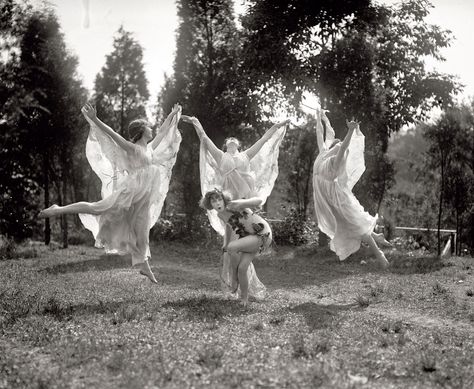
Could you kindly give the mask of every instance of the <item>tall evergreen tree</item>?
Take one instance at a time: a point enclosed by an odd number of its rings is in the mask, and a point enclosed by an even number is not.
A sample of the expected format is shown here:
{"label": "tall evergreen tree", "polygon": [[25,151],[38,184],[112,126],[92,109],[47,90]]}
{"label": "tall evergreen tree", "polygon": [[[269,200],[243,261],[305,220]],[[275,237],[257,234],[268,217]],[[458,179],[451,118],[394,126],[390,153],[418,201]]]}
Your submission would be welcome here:
{"label": "tall evergreen tree", "polygon": [[[35,169],[29,176],[42,186],[44,195],[44,206],[48,207],[51,202],[67,203],[68,179],[74,167],[75,146],[81,134],[81,127],[86,130],[79,121],[81,104],[85,101],[85,91],[78,80],[76,72],[77,59],[68,52],[56,16],[51,9],[41,9],[33,12],[27,21],[20,42],[20,67],[22,71],[21,84],[16,86],[24,91],[33,95],[37,102],[36,106],[28,107],[19,121],[19,130],[22,134],[21,143],[33,158]],[[64,216],[61,221],[63,236],[63,245],[67,247],[67,220]],[[50,230],[49,219],[45,220],[45,244],[50,242]]]}
{"label": "tall evergreen tree", "polygon": [[106,58],[106,63],[95,79],[95,93],[98,115],[110,126],[123,135],[127,136],[126,131],[129,122],[139,117],[146,117],[146,104],[149,98],[149,93],[143,63],[143,49],[133,37],[132,33],[128,32],[121,26],[117,32],[113,45],[113,50]]}

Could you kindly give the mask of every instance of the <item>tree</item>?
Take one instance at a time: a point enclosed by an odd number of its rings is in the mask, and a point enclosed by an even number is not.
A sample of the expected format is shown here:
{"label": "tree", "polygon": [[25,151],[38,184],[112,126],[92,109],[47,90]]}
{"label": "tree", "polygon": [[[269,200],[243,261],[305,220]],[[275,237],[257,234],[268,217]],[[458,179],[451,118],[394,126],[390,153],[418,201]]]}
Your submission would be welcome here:
{"label": "tree", "polygon": [[[448,178],[453,186],[450,189],[450,199],[454,202],[455,206],[459,206],[459,192],[464,190],[462,183],[462,177],[460,174],[462,170],[454,166],[456,151],[456,144],[459,144],[459,138],[462,133],[462,124],[461,111],[453,109],[445,112],[436,123],[426,128],[424,135],[430,141],[429,153],[431,166],[439,170],[440,178],[439,182],[438,221],[438,231],[437,235],[438,243],[438,255],[441,255],[441,245],[440,232],[442,221],[443,207],[447,200],[445,197],[448,192],[447,189]],[[453,173],[454,177],[448,175]]]}
{"label": "tree", "polygon": [[314,120],[310,120],[305,126],[294,131],[289,132],[286,136],[284,147],[286,156],[283,169],[288,171],[288,196],[296,205],[296,210],[303,220],[307,219],[308,208],[312,195],[311,189],[312,187],[312,171],[314,162],[318,154],[315,127],[316,125]]}
{"label": "tree", "polygon": [[98,115],[109,125],[121,134],[127,136],[126,131],[129,122],[139,117],[146,117],[146,112],[145,108],[149,95],[145,73],[143,65],[143,50],[139,43],[134,39],[132,34],[128,32],[121,26],[118,31],[113,44],[113,51],[106,58],[106,63],[96,78],[95,83],[95,95]]}
{"label": "tree", "polygon": [[19,128],[19,119],[25,116],[25,111],[33,107],[41,108],[33,92],[24,90],[21,86],[21,82],[24,72],[20,65],[19,47],[26,20],[31,16],[32,9],[28,4],[18,3],[12,0],[5,0],[0,5],[0,51],[2,55],[0,59],[0,104],[3,108],[0,112],[0,130],[2,134],[0,138],[0,154],[2,163],[0,165],[0,190],[1,194],[0,213],[0,234],[7,234],[19,240],[32,235],[34,223],[34,214],[37,207],[37,196],[39,188],[36,182],[32,178],[32,172],[35,167],[35,163],[24,142],[25,132]]}
{"label": "tree", "polygon": [[[35,168],[30,174],[30,178],[42,184],[44,196],[44,206],[49,207],[54,184],[59,204],[67,202],[70,171],[74,169],[74,149],[81,132],[79,121],[81,105],[85,99],[85,91],[78,80],[76,73],[77,59],[68,53],[57,19],[52,10],[46,8],[34,11],[28,19],[22,32],[20,43],[20,67],[22,71],[21,83],[16,87],[33,95],[38,104],[27,108],[18,123],[22,136],[21,143],[33,158]],[[63,215],[61,222],[63,246],[67,248],[67,218]],[[45,222],[45,243],[49,244],[51,231],[48,218]]]}
{"label": "tree", "polygon": [[450,43],[450,34],[437,26],[428,24],[425,19],[429,12],[430,3],[423,0],[409,0],[393,8],[368,1],[341,1],[326,0],[315,3],[307,0],[271,1],[250,1],[249,11],[242,21],[245,31],[244,54],[244,68],[253,82],[253,89],[280,90],[282,96],[295,104],[299,104],[301,93],[305,90],[313,91],[319,95],[324,107],[331,111],[331,118],[338,137],[344,136],[345,130],[344,119],[354,117],[361,121],[366,140],[366,172],[355,191],[362,204],[371,211],[375,211],[391,181],[392,168],[385,157],[389,136],[405,125],[426,117],[426,113],[434,106],[448,106],[451,102],[451,94],[459,88],[451,76],[427,71],[423,61],[428,55],[442,61],[439,50]]}
{"label": "tree", "polygon": [[[177,48],[173,74],[165,84],[160,96],[161,112],[168,112],[174,103],[179,102],[185,112],[198,117],[210,138],[218,145],[222,144],[225,137],[230,134],[237,136],[248,135],[251,131],[244,131],[248,124],[256,124],[259,112],[256,103],[248,93],[244,80],[241,76],[239,34],[235,26],[232,1],[228,0],[179,0],[178,5],[178,15],[180,22],[177,35]],[[187,216],[188,226],[192,223],[198,209],[196,205],[201,193],[199,185],[199,145],[197,137],[193,134],[188,134],[183,137],[175,169],[173,187],[179,191],[184,209]],[[193,131],[190,127],[186,131]]]}

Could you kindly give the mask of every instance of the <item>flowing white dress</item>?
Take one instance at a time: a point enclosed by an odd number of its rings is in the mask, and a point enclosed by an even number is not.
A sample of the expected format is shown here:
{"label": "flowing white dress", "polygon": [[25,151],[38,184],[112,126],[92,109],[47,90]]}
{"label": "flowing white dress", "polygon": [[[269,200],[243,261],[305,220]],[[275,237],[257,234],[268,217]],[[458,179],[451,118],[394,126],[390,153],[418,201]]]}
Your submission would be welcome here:
{"label": "flowing white dress", "polygon": [[90,130],[86,146],[86,155],[91,167],[101,180],[102,185],[101,194],[102,200],[91,204],[99,214],[95,215],[87,214],[79,214],[80,219],[84,226],[93,233],[96,247],[104,248],[107,253],[126,254],[131,253],[133,265],[141,262],[150,257],[149,238],[149,231],[156,222],[160,214],[168,190],[172,169],[174,165],[181,140],[181,136],[177,128],[180,115],[175,115],[170,123],[171,129],[162,128],[168,133],[154,150],[149,144],[146,148],[135,145],[133,151],[127,153],[115,143],[113,139],[99,130],[93,122],[89,120]]}
{"label": "flowing white dress", "polygon": [[[258,197],[262,199],[262,204],[265,203],[272,190],[278,174],[278,162],[279,148],[286,132],[286,128],[280,127],[251,160],[245,152],[240,152],[234,155],[224,152],[219,165],[208,150],[205,140],[201,141],[200,154],[200,167],[201,189],[203,195],[216,187],[231,193],[234,200],[253,197]],[[249,296],[259,299],[265,298],[266,288],[258,278],[253,263],[248,267],[249,291]],[[209,210],[208,215],[212,227],[221,235],[225,235],[225,224],[218,216],[216,210]],[[228,286],[231,282],[231,269],[228,256],[224,255],[221,277]],[[230,240],[238,239],[240,237],[234,233]]]}
{"label": "flowing white dress", "polygon": [[364,154],[365,138],[358,127],[353,134],[348,149],[340,165],[336,167],[336,154],[335,149],[328,150],[328,146],[334,138],[334,132],[329,125],[325,144],[313,165],[313,193],[315,210],[319,229],[331,238],[330,247],[338,256],[341,261],[353,253],[359,250],[362,236],[372,232],[376,224],[376,218],[367,213],[352,192],[353,187],[359,180],[365,169]]}

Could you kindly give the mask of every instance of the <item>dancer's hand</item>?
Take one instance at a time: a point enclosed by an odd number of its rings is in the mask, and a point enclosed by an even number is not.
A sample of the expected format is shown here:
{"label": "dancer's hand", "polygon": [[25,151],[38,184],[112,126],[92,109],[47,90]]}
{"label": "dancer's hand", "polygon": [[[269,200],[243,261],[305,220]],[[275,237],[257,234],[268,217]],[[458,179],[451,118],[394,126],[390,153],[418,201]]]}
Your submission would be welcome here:
{"label": "dancer's hand", "polygon": [[181,118],[184,122],[192,124],[196,124],[194,123],[199,122],[198,119],[193,116],[183,115],[182,114]]}
{"label": "dancer's hand", "polygon": [[182,108],[180,104],[178,103],[177,103],[173,106],[172,113],[175,114],[181,112]]}
{"label": "dancer's hand", "polygon": [[90,103],[86,103],[82,108],[81,111],[86,118],[90,118],[89,119],[94,121],[97,118],[96,111],[95,107]]}
{"label": "dancer's hand", "polygon": [[182,115],[181,117],[185,123],[186,122],[192,124],[198,129],[202,131],[204,131],[202,126],[198,119],[197,118],[193,116],[191,117],[186,115]]}
{"label": "dancer's hand", "polygon": [[277,126],[280,127],[284,126],[290,123],[291,123],[291,119],[287,119],[281,122],[277,123]]}
{"label": "dancer's hand", "polygon": [[238,211],[240,208],[239,200],[232,200],[227,203],[226,209],[230,211]]}
{"label": "dancer's hand", "polygon": [[352,131],[359,127],[359,122],[353,120],[349,121],[348,122],[346,118],[346,124],[349,130]]}

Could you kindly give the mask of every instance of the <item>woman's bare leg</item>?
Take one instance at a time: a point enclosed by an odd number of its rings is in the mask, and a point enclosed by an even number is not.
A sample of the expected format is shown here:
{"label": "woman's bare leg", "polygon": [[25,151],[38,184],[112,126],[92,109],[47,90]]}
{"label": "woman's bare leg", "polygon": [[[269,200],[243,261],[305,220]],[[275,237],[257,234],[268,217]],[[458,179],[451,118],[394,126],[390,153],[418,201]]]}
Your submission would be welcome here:
{"label": "woman's bare leg", "polygon": [[238,268],[240,260],[240,256],[239,253],[233,253],[231,254],[227,253],[224,255],[229,255],[230,259],[231,275],[231,283],[232,293],[236,293],[239,285],[237,284],[239,283],[238,278]]}
{"label": "woman's bare leg", "polygon": [[389,266],[389,263],[384,254],[378,247],[371,234],[367,234],[362,237],[363,241],[368,244],[377,259],[382,267],[385,268]]}
{"label": "woman's bare leg", "polygon": [[250,235],[231,242],[227,245],[227,250],[232,258],[236,253],[240,253],[237,272],[238,276],[238,284],[241,290],[241,297],[242,303],[245,307],[248,302],[248,289],[249,283],[247,271],[250,264],[255,257],[262,243],[261,237],[254,235]]}
{"label": "woman's bare leg", "polygon": [[256,252],[252,253],[246,253],[242,252],[241,255],[240,262],[238,268],[238,275],[241,292],[241,298],[242,304],[246,307],[248,303],[248,297],[249,281],[247,271],[251,262],[252,262],[256,255]]}
{"label": "woman's bare leg", "polygon": [[157,281],[149,263],[149,257],[146,255],[149,254],[149,222],[148,211],[149,207],[147,201],[141,205],[141,209],[135,211],[140,215],[146,215],[138,220],[137,219],[134,230],[136,242],[136,248],[135,246],[136,253],[134,256],[132,253],[132,263],[134,264],[139,263],[140,273],[141,274],[149,278],[151,282],[157,284]]}
{"label": "woman's bare leg", "polygon": [[55,204],[46,209],[41,211],[39,215],[40,218],[45,218],[69,213],[70,214],[84,213],[89,214],[98,214],[100,213],[94,205],[94,203],[84,202],[79,202],[64,206],[59,206]]}
{"label": "woman's bare leg", "polygon": [[156,284],[158,283],[152,270],[149,264],[149,262],[148,258],[141,263],[137,265],[140,268],[139,273],[145,276],[150,279],[151,282]]}

